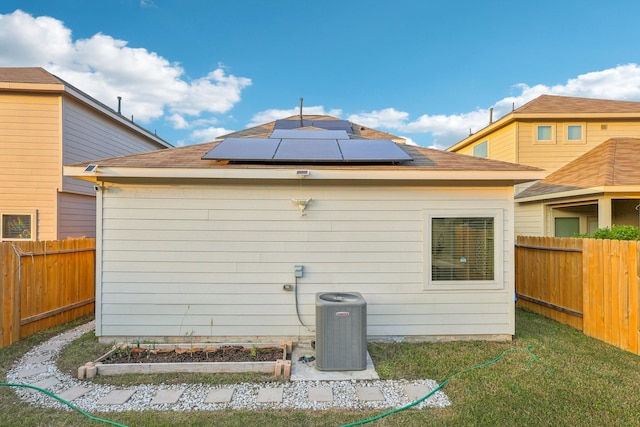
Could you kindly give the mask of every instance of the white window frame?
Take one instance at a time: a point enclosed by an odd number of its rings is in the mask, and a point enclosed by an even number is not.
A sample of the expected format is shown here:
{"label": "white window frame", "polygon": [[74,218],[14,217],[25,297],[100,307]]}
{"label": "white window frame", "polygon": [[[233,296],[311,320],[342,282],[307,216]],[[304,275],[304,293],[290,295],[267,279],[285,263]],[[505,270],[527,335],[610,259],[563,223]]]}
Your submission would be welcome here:
{"label": "white window frame", "polygon": [[[555,128],[556,128],[554,123],[534,123],[534,142],[537,144],[556,144],[556,133]],[[538,131],[540,127],[550,127],[551,131],[551,138],[548,140],[544,140],[538,139]]]}
{"label": "white window frame", "polygon": [[[462,210],[456,209],[431,209],[424,212],[424,240],[425,244],[424,251],[424,282],[425,290],[489,290],[504,289],[505,286],[504,281],[504,214],[502,209],[486,209],[479,208]],[[432,280],[432,248],[434,243],[431,239],[433,218],[493,218],[494,222],[494,275],[493,280],[462,280],[440,281]]]}
{"label": "white window frame", "polygon": [[[15,241],[36,241],[36,230],[37,216],[35,211],[27,212],[22,211],[20,212],[0,212],[0,241],[4,242]],[[5,233],[4,227],[5,221],[5,216],[30,216],[30,236],[27,238],[14,238],[4,237]]]}

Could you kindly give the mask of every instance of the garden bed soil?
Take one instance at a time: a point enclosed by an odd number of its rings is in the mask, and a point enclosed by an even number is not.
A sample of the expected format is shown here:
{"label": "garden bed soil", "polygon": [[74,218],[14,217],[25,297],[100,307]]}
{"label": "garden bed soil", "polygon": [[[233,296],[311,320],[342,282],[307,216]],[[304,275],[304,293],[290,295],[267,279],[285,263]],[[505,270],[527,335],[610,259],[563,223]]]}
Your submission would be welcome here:
{"label": "garden bed soil", "polygon": [[265,362],[276,361],[283,358],[283,349],[278,347],[272,347],[258,348],[235,345],[212,348],[177,348],[171,349],[135,348],[123,348],[113,352],[99,362],[103,364],[170,363],[191,363],[214,362]]}

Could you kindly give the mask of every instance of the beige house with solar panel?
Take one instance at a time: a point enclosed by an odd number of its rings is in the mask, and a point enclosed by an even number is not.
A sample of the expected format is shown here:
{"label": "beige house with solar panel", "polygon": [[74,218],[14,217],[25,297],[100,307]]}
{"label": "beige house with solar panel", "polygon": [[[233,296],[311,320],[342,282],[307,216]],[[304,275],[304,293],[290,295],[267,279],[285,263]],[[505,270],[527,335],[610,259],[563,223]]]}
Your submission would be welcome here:
{"label": "beige house with solar panel", "polygon": [[53,240],[74,237],[95,237],[95,191],[92,184],[62,175],[63,165],[90,159],[168,148],[169,144],[76,88],[41,68],[0,68],[0,241],[33,240]]}
{"label": "beige house with solar panel", "polygon": [[[487,126],[447,149],[447,151],[534,166],[544,169],[549,176],[612,138],[618,142],[623,138],[640,138],[640,102],[634,102],[542,95]],[[559,175],[562,179],[558,188],[564,185],[567,171],[575,175],[580,167],[589,168],[568,181],[573,188],[573,193],[558,191],[553,197],[549,197],[550,186],[537,187],[526,194],[520,193],[533,183],[520,184],[516,188],[515,235],[552,236],[570,236],[576,233],[592,233],[596,228],[618,225],[638,225],[638,212],[635,208],[640,195],[632,186],[640,182],[630,183],[629,179],[636,179],[636,174],[621,176],[637,155],[630,157],[615,156],[615,163],[611,163],[612,157],[593,158],[587,163],[580,161],[577,168],[572,166]],[[596,153],[610,153],[609,148],[618,144],[614,142],[602,147]],[[631,153],[640,149],[635,140],[629,140]],[[607,170],[617,176],[606,178],[601,172]],[[585,177],[585,173],[592,176],[581,184],[579,179]],[[628,183],[619,187],[613,182],[623,182]],[[548,179],[558,180],[557,175]]]}
{"label": "beige house with solar panel", "polygon": [[187,336],[203,341],[239,341],[312,340],[315,332],[316,294],[322,292],[359,292],[367,303],[367,335],[370,340],[509,339],[515,334],[513,185],[543,178],[543,172],[537,168],[408,145],[401,138],[328,116],[306,116],[280,120],[235,133],[209,143],[91,161],[98,167],[89,173],[86,162],[64,167],[66,177],[80,178],[98,187],[96,257],[96,333],[103,341],[139,339],[170,342]]}

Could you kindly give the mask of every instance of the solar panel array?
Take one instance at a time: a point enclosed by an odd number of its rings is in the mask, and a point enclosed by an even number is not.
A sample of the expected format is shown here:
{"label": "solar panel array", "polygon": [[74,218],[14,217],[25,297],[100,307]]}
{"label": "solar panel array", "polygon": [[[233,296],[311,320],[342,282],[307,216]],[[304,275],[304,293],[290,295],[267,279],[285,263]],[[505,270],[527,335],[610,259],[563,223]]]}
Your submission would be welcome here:
{"label": "solar panel array", "polygon": [[344,120],[309,120],[289,119],[284,119],[282,120],[276,120],[274,129],[294,129],[311,126],[322,129],[329,130],[343,130],[352,135],[353,131],[350,121]]}
{"label": "solar panel array", "polygon": [[[287,120],[276,120],[273,132],[269,138],[227,138],[203,156],[204,160],[226,160],[236,162],[290,163],[341,163],[348,162],[371,163],[394,163],[414,160],[407,153],[391,140],[361,139],[349,139],[353,131],[350,122],[345,120]],[[300,129],[311,126],[319,129]]]}

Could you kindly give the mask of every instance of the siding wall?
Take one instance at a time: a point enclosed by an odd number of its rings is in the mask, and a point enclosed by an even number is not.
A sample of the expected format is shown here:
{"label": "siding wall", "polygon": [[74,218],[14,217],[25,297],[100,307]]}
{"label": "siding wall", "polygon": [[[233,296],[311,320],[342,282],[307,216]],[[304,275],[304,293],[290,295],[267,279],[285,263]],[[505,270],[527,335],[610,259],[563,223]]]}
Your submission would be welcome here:
{"label": "siding wall", "polygon": [[[155,150],[159,148],[157,144],[122,126],[78,102],[70,98],[65,98],[63,104],[63,131],[64,143],[63,164],[66,165],[90,160]],[[63,191],[77,192],[94,196],[95,192],[91,183],[69,177],[63,177]]]}
{"label": "siding wall", "polygon": [[[305,180],[293,183],[192,185],[109,186],[97,196],[103,230],[98,239],[97,334],[107,339],[115,337],[150,337],[157,339],[190,335],[212,340],[233,337],[311,337],[315,334],[302,327],[297,319],[294,293],[283,291],[283,284],[294,284],[294,265],[304,265],[304,276],[298,280],[298,294],[301,319],[313,330],[315,319],[315,293],[326,291],[360,291],[368,302],[368,332],[371,337],[396,336],[409,338],[448,336],[506,336],[514,334],[512,188],[489,189],[346,185],[328,185]],[[433,291],[424,290],[424,210],[445,207],[462,212],[475,208],[504,209],[503,261],[504,289],[465,291],[457,289]],[[304,217],[290,199],[313,197]]]}
{"label": "siding wall", "polygon": [[480,144],[485,141],[488,141],[488,158],[514,163],[517,163],[515,143],[516,131],[516,124],[514,123],[503,128],[497,131],[486,138],[481,139],[474,143],[457,151],[459,154],[473,155],[473,150],[475,146]]}
{"label": "siding wall", "polygon": [[60,100],[59,95],[30,95],[7,93],[0,93],[0,212],[30,213],[37,210],[37,238],[43,240],[56,240],[56,190],[61,183],[60,150],[61,143]]}
{"label": "siding wall", "polygon": [[[572,121],[568,122],[556,121],[534,122],[524,121],[519,124],[519,163],[542,168],[550,174],[608,139],[616,137],[640,137],[640,123],[623,121]],[[554,138],[553,142],[535,143],[536,124],[549,124],[554,126]],[[583,126],[584,132],[583,142],[566,141],[566,124],[578,124]]]}
{"label": "siding wall", "polygon": [[545,236],[544,228],[544,205],[541,203],[516,203],[515,208],[515,236]]}
{"label": "siding wall", "polygon": [[84,195],[69,193],[58,193],[58,234],[67,238],[79,238],[81,237],[94,238],[96,233],[96,200],[94,195]]}

